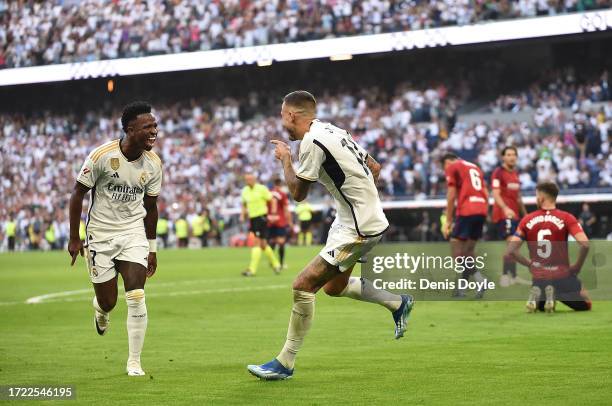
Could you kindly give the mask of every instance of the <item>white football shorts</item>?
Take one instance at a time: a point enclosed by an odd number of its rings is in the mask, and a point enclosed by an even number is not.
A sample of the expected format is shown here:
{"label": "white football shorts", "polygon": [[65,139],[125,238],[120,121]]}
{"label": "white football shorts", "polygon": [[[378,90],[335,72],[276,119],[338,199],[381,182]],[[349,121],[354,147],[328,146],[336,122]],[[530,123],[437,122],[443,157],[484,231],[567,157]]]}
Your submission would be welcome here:
{"label": "white football shorts", "polygon": [[118,273],[115,267],[114,260],[138,263],[142,265],[146,268],[148,264],[149,245],[145,234],[131,234],[120,235],[104,241],[90,241],[85,250],[87,266],[92,283],[104,283],[114,278]]}
{"label": "white football shorts", "polygon": [[372,249],[381,239],[383,235],[367,238],[360,237],[354,229],[340,224],[332,224],[328,236],[325,247],[320,251],[319,255],[327,262],[334,266],[338,266],[341,272],[343,272],[353,267],[358,260]]}

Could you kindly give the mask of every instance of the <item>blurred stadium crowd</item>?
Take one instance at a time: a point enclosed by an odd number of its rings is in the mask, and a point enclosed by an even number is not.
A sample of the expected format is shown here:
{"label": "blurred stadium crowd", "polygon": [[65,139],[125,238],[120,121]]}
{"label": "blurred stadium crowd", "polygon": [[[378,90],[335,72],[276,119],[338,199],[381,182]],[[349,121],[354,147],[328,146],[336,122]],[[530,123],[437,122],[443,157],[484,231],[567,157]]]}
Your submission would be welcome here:
{"label": "blurred stadium crowd", "polygon": [[[520,179],[524,190],[533,189],[538,181],[555,180],[565,189],[612,187],[612,156],[609,149],[612,136],[612,97],[604,72],[596,92],[576,89],[592,89],[592,83],[555,87],[554,97],[565,102],[561,105],[550,105],[550,97],[528,97],[532,115],[530,120],[522,121],[468,123],[457,118],[456,107],[469,92],[456,91],[452,96],[443,84],[420,90],[407,83],[398,85],[392,95],[377,88],[367,88],[335,95],[323,95],[319,98],[318,117],[350,130],[354,138],[383,164],[379,188],[386,200],[403,198],[422,199],[439,196],[445,191],[444,173],[438,161],[442,151],[453,150],[466,159],[479,163],[488,177],[499,161],[499,151],[506,145],[518,146]],[[224,208],[239,207],[244,173],[257,173],[261,182],[268,185],[282,171],[272,156],[269,139],[286,139],[278,113],[255,112],[249,120],[240,117],[247,105],[254,110],[267,95],[250,93],[246,99],[192,100],[166,105],[155,104],[160,131],[155,148],[164,163],[164,182],[159,211],[172,223],[209,210],[211,224],[229,224],[230,218],[224,216]],[[44,113],[40,115],[0,114],[1,148],[0,219],[7,219],[12,213],[26,239],[30,238],[33,223],[42,234],[51,223],[60,237],[67,234],[66,209],[75,178],[86,156],[96,145],[121,136],[118,110],[111,115],[90,111],[85,114]],[[549,84],[530,88],[530,94],[540,94],[550,91]],[[321,188],[313,190],[312,201],[323,198],[324,194]]]}
{"label": "blurred stadium crowd", "polygon": [[49,1],[21,0],[14,1],[0,0],[0,68],[6,68],[89,61],[280,43],[352,35],[402,31],[453,25],[461,25],[490,20],[549,15],[610,7],[611,0],[330,0],[204,0],[55,0]]}

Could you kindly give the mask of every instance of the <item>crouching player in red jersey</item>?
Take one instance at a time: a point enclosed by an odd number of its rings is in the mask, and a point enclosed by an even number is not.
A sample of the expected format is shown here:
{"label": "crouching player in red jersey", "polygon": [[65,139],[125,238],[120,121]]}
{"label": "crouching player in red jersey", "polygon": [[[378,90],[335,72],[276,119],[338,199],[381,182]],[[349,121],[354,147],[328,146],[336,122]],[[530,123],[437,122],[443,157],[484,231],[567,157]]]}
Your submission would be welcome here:
{"label": "crouching player in red jersey", "polygon": [[[556,201],[559,191],[558,186],[551,182],[544,182],[537,185],[536,190],[536,202],[539,209],[524,217],[519,224],[516,232],[509,242],[507,254],[513,257],[517,262],[530,268],[532,274],[533,282],[527,306],[528,312],[542,311],[553,312],[555,308],[555,301],[559,300],[571,308],[579,311],[590,310],[592,305],[577,276],[583,265],[589,250],[589,240],[575,217],[569,213],[556,208]],[[571,234],[580,246],[578,257],[575,263],[570,266],[567,239]],[[522,256],[519,251],[523,241],[527,241],[530,256],[530,260]],[[541,296],[544,291],[544,300]]]}
{"label": "crouching player in red jersey", "polygon": [[[488,194],[481,169],[473,163],[460,159],[454,153],[448,153],[443,156],[441,161],[445,171],[448,190],[447,191],[446,223],[443,232],[445,238],[450,238],[452,253],[454,258],[463,257],[465,262],[465,269],[458,280],[454,296],[464,296],[463,289],[459,288],[459,279],[468,280],[471,275],[476,282],[483,283],[485,277],[474,267],[475,248],[477,241],[482,237],[484,222],[485,224],[488,208]],[[483,287],[476,292],[476,298],[482,298],[484,291]],[[455,200],[456,202],[456,218],[454,218],[455,212]]]}

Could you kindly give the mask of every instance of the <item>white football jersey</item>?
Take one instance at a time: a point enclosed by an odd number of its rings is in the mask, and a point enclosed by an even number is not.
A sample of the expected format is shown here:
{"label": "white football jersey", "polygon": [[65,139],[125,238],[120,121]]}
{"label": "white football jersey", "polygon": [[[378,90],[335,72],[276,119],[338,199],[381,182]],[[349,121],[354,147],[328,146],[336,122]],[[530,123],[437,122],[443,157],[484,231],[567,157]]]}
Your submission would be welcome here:
{"label": "white football jersey", "polygon": [[162,176],[161,160],[154,152],[146,151],[136,161],[129,161],[121,152],[118,139],[104,144],[91,152],[87,158],[77,178],[78,182],[92,189],[92,198],[90,204],[87,222],[87,240],[104,241],[119,235],[131,232],[144,233],[144,224],[143,220],[146,215],[143,200],[145,193],[150,196],[158,196],[161,190]]}
{"label": "white football jersey", "polygon": [[366,163],[368,156],[367,152],[353,140],[348,132],[331,124],[313,120],[309,130],[301,141],[299,149],[299,168],[295,176],[311,182],[317,181],[323,185],[334,198],[337,211],[337,216],[335,222],[354,229],[360,237],[373,237],[381,234],[388,228],[389,224],[383,210],[373,176]]}

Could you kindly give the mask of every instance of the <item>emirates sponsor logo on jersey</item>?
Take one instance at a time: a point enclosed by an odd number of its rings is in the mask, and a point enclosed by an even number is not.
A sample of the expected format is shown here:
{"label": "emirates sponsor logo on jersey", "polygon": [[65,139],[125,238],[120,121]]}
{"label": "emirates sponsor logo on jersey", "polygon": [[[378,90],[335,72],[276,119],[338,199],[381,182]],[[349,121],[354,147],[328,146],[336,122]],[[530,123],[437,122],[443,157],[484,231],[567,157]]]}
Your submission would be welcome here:
{"label": "emirates sponsor logo on jersey", "polygon": [[129,201],[134,201],[138,200],[139,196],[143,194],[144,190],[140,187],[136,186],[120,185],[109,183],[107,187],[108,191],[112,193],[111,199],[124,202]]}
{"label": "emirates sponsor logo on jersey", "polygon": [[553,215],[548,214],[544,215],[539,215],[533,218],[527,223],[526,227],[530,230],[536,225],[545,222],[553,223],[560,230],[564,228],[565,224],[563,220]]}

